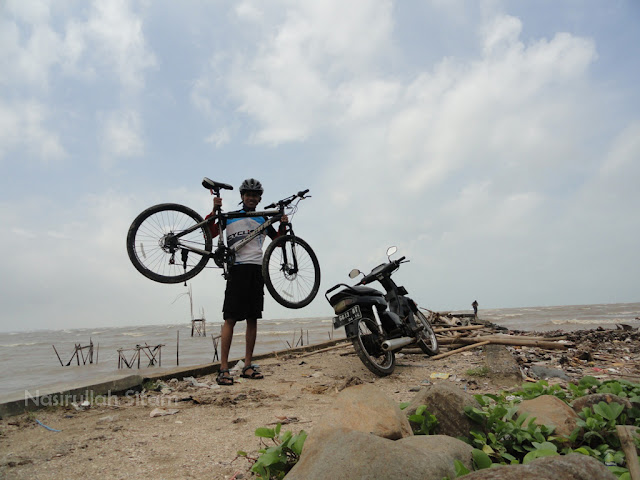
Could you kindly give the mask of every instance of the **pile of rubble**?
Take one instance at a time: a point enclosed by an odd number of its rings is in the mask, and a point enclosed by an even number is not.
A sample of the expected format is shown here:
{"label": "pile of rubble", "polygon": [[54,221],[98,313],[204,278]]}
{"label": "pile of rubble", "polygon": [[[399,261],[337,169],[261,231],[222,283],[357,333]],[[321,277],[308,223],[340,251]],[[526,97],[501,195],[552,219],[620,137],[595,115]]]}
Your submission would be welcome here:
{"label": "pile of rubble", "polygon": [[532,332],[512,330],[470,316],[462,317],[431,312],[430,318],[437,336],[441,349],[440,357],[452,355],[472,348],[489,344],[505,345],[519,363],[524,380],[535,381],[542,379],[556,379],[568,381],[589,375],[602,379],[612,378],[640,382],[640,330],[624,325],[618,325],[616,329],[605,329],[601,327],[591,330],[582,330],[569,332],[558,330],[542,332]]}

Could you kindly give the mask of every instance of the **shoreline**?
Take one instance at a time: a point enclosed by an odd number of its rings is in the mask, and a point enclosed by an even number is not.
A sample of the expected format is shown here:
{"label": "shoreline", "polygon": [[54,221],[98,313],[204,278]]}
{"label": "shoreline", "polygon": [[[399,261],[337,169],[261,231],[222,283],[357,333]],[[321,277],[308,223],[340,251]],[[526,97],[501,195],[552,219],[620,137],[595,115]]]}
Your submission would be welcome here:
{"label": "shoreline", "polygon": [[[80,398],[117,395],[131,391],[141,391],[145,382],[177,378],[181,380],[186,377],[198,377],[217,373],[220,367],[220,362],[179,367],[170,367],[161,372],[154,372],[146,374],[98,375],[89,383],[60,382],[31,389],[38,394],[32,395],[31,390],[25,388],[23,392],[18,391],[0,396],[0,419],[33,411],[53,406],[70,406],[71,402],[77,403],[82,402]],[[301,352],[310,352],[348,342],[345,338],[320,343],[254,355],[255,361],[286,355],[294,355]],[[234,358],[229,360],[233,365],[243,358]]]}
{"label": "shoreline", "polygon": [[[565,385],[588,374],[603,379],[627,379],[640,383],[640,334],[638,330],[602,330],[563,332],[567,347],[550,350],[533,346],[484,345],[436,359],[409,350],[397,353],[395,373],[386,377],[377,377],[365,368],[348,341],[341,340],[330,346],[322,344],[266,354],[259,359],[264,380],[237,379],[233,386],[219,388],[215,381],[215,364],[208,365],[190,381],[183,379],[192,369],[181,369],[174,378],[154,379],[140,392],[115,404],[95,404],[82,409],[68,406],[41,409],[0,420],[0,476],[9,479],[57,479],[104,475],[114,478],[156,477],[197,480],[247,478],[251,461],[236,452],[243,451],[254,459],[264,444],[254,433],[256,429],[282,424],[282,431],[311,432],[333,405],[339,391],[359,383],[371,383],[396,404],[409,401],[424,387],[440,382],[448,382],[470,394],[483,394],[517,390],[526,382],[535,381],[534,372],[544,366],[550,375],[563,375],[567,378],[551,376],[547,383]],[[494,331],[507,334],[514,339],[534,338],[534,332]],[[555,331],[547,339],[560,338]]]}

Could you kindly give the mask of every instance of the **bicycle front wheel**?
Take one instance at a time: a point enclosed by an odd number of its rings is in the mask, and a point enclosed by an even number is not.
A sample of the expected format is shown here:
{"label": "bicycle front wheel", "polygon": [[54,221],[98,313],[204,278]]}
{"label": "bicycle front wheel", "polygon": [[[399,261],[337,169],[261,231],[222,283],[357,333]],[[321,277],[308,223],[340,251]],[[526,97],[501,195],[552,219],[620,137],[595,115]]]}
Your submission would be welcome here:
{"label": "bicycle front wheel", "polygon": [[292,235],[287,235],[277,238],[269,244],[265,252],[262,268],[265,285],[272,296],[277,302],[286,307],[295,309],[305,307],[316,297],[320,284],[320,268],[316,255],[308,244],[300,238]]}
{"label": "bicycle front wheel", "polygon": [[149,208],[136,217],[129,229],[126,242],[129,257],[135,268],[146,277],[159,283],[179,283],[190,279],[202,271],[209,259],[209,254],[212,249],[212,237],[207,224],[186,234],[180,235],[202,221],[202,217],[192,209],[178,204],[161,204]]}

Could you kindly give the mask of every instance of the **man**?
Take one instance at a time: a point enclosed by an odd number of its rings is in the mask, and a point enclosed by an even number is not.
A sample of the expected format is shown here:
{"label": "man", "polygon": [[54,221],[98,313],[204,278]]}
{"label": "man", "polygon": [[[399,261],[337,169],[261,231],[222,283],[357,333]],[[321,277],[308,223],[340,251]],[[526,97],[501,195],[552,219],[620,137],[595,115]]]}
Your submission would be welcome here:
{"label": "man", "polygon": [[474,311],[474,315],[475,319],[477,319],[477,315],[478,309],[479,304],[478,304],[477,300],[474,300],[472,304],[473,309]]}
{"label": "man", "polygon": [[[221,363],[217,383],[221,385],[233,385],[234,380],[229,371],[228,359],[235,325],[238,321],[247,320],[245,357],[241,377],[251,379],[264,379],[257,366],[251,363],[257,334],[257,319],[262,318],[264,298],[264,283],[262,275],[262,249],[266,234],[260,234],[236,253],[235,261],[229,270],[223,307],[223,316],[224,322],[221,334]],[[227,220],[225,227],[229,247],[242,240],[266,221],[264,217],[245,217]],[[258,180],[250,178],[243,181],[240,190],[242,205],[241,213],[255,211],[263,193],[263,187]],[[214,216],[223,203],[220,197],[214,197],[214,209],[207,217]],[[265,231],[271,239],[280,235],[272,226]],[[286,215],[281,218],[280,232],[284,232],[284,225],[288,220]],[[216,224],[212,224],[211,230],[214,237],[220,233]]]}

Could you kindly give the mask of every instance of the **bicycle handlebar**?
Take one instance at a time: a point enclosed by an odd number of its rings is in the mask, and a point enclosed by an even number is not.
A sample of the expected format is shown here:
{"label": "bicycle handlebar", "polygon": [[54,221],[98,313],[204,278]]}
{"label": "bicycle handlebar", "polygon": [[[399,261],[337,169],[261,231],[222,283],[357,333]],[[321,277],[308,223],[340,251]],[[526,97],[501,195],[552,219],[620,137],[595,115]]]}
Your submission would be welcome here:
{"label": "bicycle handlebar", "polygon": [[297,197],[302,199],[307,197],[304,196],[309,192],[309,189],[305,189],[307,190],[299,191],[298,193],[277,202],[272,203],[263,208],[269,209],[270,208],[274,208],[277,206],[285,207],[292,203]]}

